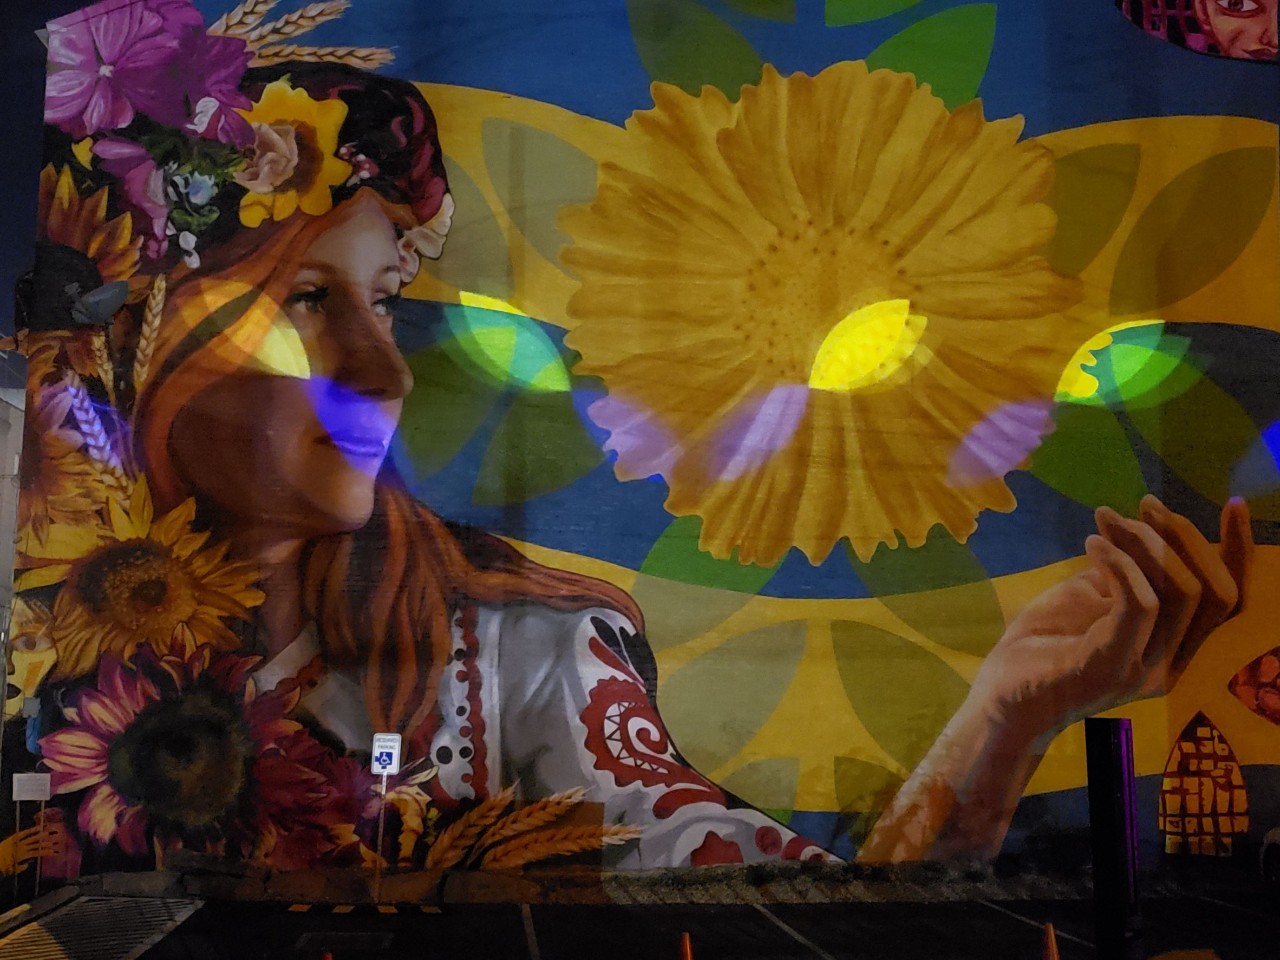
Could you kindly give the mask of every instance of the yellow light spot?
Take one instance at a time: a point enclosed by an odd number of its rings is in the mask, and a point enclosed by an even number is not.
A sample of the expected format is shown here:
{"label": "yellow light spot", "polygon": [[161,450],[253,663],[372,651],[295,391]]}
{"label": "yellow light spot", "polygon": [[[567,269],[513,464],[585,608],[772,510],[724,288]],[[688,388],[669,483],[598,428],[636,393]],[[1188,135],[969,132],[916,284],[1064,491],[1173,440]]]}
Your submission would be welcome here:
{"label": "yellow light spot", "polygon": [[495,297],[463,290],[459,292],[459,302],[464,306],[484,309],[521,316],[528,316],[524,312],[508,302]]}
{"label": "yellow light spot", "polygon": [[836,391],[850,391],[886,380],[899,370],[916,349],[927,323],[925,316],[911,313],[909,301],[900,299],[876,302],[851,312],[827,334],[817,352],[810,371],[809,384],[810,388]]}
{"label": "yellow light spot", "polygon": [[1097,354],[1112,344],[1115,333],[1127,329],[1162,323],[1154,318],[1121,323],[1093,336],[1077,349],[1067,364],[1056,388],[1056,394],[1059,400],[1082,400],[1093,396],[1099,388],[1099,380],[1083,368],[1096,364]]}

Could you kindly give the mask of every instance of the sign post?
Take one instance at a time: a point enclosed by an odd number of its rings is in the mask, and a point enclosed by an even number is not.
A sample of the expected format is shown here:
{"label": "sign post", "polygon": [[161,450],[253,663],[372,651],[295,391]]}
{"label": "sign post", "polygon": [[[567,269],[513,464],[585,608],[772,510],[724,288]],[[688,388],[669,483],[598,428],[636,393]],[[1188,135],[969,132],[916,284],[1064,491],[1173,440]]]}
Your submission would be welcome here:
{"label": "sign post", "polygon": [[[43,827],[45,807],[52,794],[50,773],[17,773],[12,776],[12,794],[15,805],[15,834],[21,830],[21,806],[24,801],[37,801],[39,805],[36,821],[38,826]],[[35,889],[33,896],[38,896],[42,879],[43,855],[36,854]],[[18,874],[22,871],[15,869],[14,880],[14,897],[18,892]]]}
{"label": "sign post", "polygon": [[382,850],[384,841],[386,796],[388,775],[399,774],[401,763],[402,737],[399,733],[374,733],[371,755],[371,771],[381,776],[380,796],[377,839],[375,853],[375,869],[374,900],[377,904],[381,899],[382,861]]}

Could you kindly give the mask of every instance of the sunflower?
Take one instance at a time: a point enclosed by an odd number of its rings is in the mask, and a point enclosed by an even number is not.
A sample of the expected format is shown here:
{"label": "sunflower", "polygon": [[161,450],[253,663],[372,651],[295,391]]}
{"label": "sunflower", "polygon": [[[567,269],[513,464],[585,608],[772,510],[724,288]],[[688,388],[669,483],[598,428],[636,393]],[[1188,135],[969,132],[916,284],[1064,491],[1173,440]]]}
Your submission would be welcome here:
{"label": "sunflower", "polygon": [[90,674],[103,654],[110,653],[129,663],[139,643],[148,643],[160,654],[167,652],[176,635],[189,631],[196,641],[222,651],[237,648],[239,641],[225,620],[248,618],[248,609],[262,602],[264,594],[254,586],[257,574],[253,565],[227,560],[228,544],[206,547],[210,533],[191,531],[196,507],[190,499],[155,521],[146,480],[137,481],[127,512],[114,498],[109,501],[110,528],[103,533],[91,528],[73,528],[57,545],[63,548],[61,556],[45,555],[44,565],[23,573],[18,588],[66,581],[54,604],[50,632],[58,654],[56,680]]}
{"label": "sunflower", "polygon": [[[155,829],[188,845],[225,850],[228,838],[241,856],[253,847],[248,825],[271,826],[260,809],[264,795],[274,797],[274,807],[309,807],[328,792],[322,775],[305,767],[312,754],[297,760],[297,745],[314,746],[300,724],[285,715],[296,705],[297,695],[257,694],[249,678],[260,658],[221,654],[194,642],[184,630],[163,656],[145,644],[139,647],[132,667],[111,653],[99,660],[94,685],[80,691],[65,712],[68,725],[40,739],[40,750],[56,795],[84,791],[77,814],[80,830],[102,847],[113,841],[128,855],[144,856]],[[272,757],[274,765],[263,767],[263,757]]]}
{"label": "sunflower", "polygon": [[38,238],[75,249],[89,257],[94,263],[104,283],[130,279],[138,270],[142,237],[133,235],[131,217],[127,212],[107,222],[108,189],[104,186],[89,197],[82,197],[77,190],[69,166],[57,171],[48,164],[41,172],[39,183]]}
{"label": "sunflower", "polygon": [[1045,147],[1019,140],[1021,120],[985,121],[977,101],[951,112],[913,77],[846,61],[811,77],[766,70],[759,85],[745,87],[737,104],[709,86],[695,97],[663,83],[653,85],[654,107],[628,120],[625,162],[602,164],[595,201],[564,212],[561,222],[574,241],[562,259],[582,282],[568,304],[574,325],[566,342],[583,356],[576,372],[601,377],[610,392],[588,412],[609,434],[620,480],[660,475],[668,482],[670,512],[703,517],[701,548],[717,556],[770,565],[794,544],[817,564],[844,536],[864,559],[881,543],[919,545],[937,522],[964,540],[982,509],[1011,510],[1015,501],[1001,475],[963,485],[947,481],[948,464],[968,433],[990,413],[1011,404],[1048,399],[1079,335],[1065,311],[1078,300],[1077,284],[1054,273],[1041,253],[1057,222],[1045,199],[1052,185],[1053,158]]}
{"label": "sunflower", "polygon": [[51,522],[74,527],[100,527],[99,511],[105,499],[105,490],[96,482],[97,472],[92,462],[81,451],[84,441],[79,432],[66,426],[73,401],[73,395],[67,390],[43,388],[34,390],[33,408],[25,419],[18,510],[18,541],[19,565],[26,565],[22,554],[47,544]]}
{"label": "sunflower", "polygon": [[238,110],[253,128],[256,138],[246,165],[234,178],[248,191],[240,202],[240,220],[247,227],[257,227],[269,218],[280,222],[299,209],[310,215],[320,215],[332,208],[331,188],[345,182],[353,170],[350,164],[335,156],[339,132],[347,113],[347,105],[340,99],[316,101],[303,90],[293,88],[284,78],[268,84],[251,110]]}

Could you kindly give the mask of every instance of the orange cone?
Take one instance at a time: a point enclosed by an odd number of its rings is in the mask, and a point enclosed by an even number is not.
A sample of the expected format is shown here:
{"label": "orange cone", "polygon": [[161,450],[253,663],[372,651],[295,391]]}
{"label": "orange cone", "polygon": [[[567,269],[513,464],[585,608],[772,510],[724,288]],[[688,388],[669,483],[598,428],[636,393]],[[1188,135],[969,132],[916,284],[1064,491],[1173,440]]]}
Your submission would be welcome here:
{"label": "orange cone", "polygon": [[1044,925],[1044,937],[1043,960],[1060,960],[1055,930],[1051,922]]}
{"label": "orange cone", "polygon": [[693,960],[693,954],[690,935],[687,931],[681,934],[680,947],[680,960]]}

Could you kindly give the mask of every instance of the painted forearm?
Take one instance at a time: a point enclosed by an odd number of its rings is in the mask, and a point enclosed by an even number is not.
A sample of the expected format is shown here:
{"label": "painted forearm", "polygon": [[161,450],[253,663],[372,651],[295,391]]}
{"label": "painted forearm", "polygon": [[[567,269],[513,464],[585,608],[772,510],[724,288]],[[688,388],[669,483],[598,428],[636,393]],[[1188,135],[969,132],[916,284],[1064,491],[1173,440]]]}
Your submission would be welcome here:
{"label": "painted forearm", "polygon": [[994,857],[998,853],[1019,798],[1039,763],[1049,738],[1029,733],[1024,725],[1015,724],[975,694],[963,704],[880,818],[857,856],[861,862],[892,862],[931,859]]}

